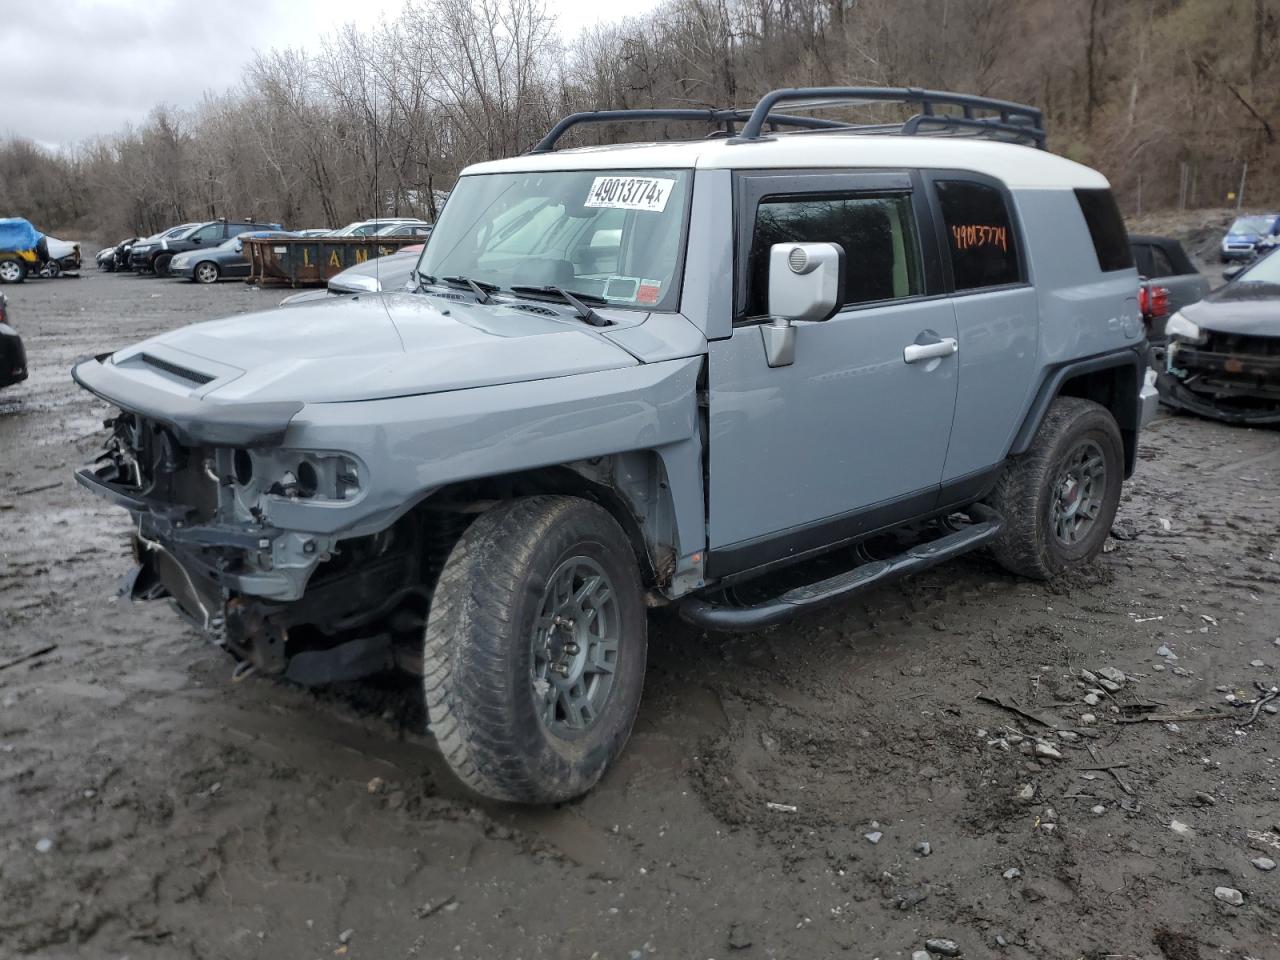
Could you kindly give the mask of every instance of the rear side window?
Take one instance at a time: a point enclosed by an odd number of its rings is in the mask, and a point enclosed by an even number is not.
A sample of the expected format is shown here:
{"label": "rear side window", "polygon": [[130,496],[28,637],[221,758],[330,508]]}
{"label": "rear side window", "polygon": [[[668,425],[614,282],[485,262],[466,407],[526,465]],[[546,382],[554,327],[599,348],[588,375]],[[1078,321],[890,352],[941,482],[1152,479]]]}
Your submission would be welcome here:
{"label": "rear side window", "polygon": [[956,291],[962,291],[1018,283],[1022,279],[1017,242],[1003,193],[994,187],[976,182],[939,180],[935,182],[944,224]]}
{"label": "rear side window", "polygon": [[1110,189],[1075,189],[1075,194],[1089,229],[1100,268],[1104,273],[1132,268],[1134,262],[1123,220]]}
{"label": "rear side window", "polygon": [[783,197],[766,197],[758,204],[749,258],[746,317],[767,315],[769,258],[772,244],[794,242],[829,242],[839,244],[846,253],[846,280],[843,301],[844,306],[917,296],[924,291],[918,239],[909,195],[882,196],[826,194]]}

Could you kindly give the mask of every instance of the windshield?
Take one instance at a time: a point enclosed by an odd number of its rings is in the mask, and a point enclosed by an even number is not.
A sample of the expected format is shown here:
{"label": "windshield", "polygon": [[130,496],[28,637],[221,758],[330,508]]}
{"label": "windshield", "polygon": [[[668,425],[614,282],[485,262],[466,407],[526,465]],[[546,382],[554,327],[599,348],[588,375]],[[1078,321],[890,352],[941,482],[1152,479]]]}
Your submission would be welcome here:
{"label": "windshield", "polygon": [[1249,235],[1264,235],[1270,232],[1276,218],[1269,216],[1238,217],[1233,223],[1228,232],[1232,234]]}
{"label": "windshield", "polygon": [[691,174],[684,170],[604,171],[602,170],[477,175],[460,178],[440,216],[419,263],[419,272],[434,277],[464,277],[501,286],[554,286],[603,298],[611,305],[656,310],[675,310],[678,304],[678,284]]}
{"label": "windshield", "polygon": [[1262,283],[1280,285],[1280,256],[1273,252],[1242,271],[1235,279],[1235,283]]}

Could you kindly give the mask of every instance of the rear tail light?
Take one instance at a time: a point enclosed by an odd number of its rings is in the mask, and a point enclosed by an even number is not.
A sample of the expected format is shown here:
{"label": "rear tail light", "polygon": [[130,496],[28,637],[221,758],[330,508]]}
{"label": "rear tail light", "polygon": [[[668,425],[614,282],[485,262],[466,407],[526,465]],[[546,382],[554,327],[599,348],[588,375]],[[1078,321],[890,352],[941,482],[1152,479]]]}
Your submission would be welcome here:
{"label": "rear tail light", "polygon": [[1169,312],[1169,291],[1166,287],[1147,284],[1139,287],[1138,298],[1140,311],[1144,319],[1149,320],[1159,319],[1167,316]]}

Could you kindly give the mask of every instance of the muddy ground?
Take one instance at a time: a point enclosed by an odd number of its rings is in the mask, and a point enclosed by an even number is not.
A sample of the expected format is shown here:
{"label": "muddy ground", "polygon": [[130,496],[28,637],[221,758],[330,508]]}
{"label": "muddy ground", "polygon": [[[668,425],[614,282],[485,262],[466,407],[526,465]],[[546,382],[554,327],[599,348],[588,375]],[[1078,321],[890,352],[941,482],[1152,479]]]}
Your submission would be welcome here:
{"label": "muddy ground", "polygon": [[[105,274],[7,288],[31,358],[31,380],[0,395],[0,663],[53,644],[52,653],[0,670],[0,956],[112,958],[721,958],[907,958],[931,936],[955,939],[968,958],[1280,958],[1280,874],[1250,864],[1263,854],[1280,861],[1280,717],[1226,704],[1280,680],[1280,434],[1169,416],[1144,435],[1138,474],[1127,486],[1118,531],[1097,563],[1052,587],[1008,577],[983,557],[969,558],[784,627],[741,638],[705,635],[660,612],[653,616],[647,694],[627,753],[592,795],[557,809],[523,810],[469,799],[441,766],[410,689],[377,683],[315,693],[256,677],[232,683],[229,660],[182,625],[165,605],[116,603],[112,593],[126,566],[126,515],[83,493],[69,472],[94,454],[106,409],[73,386],[67,372],[76,356],[110,349],[193,320],[274,305],[279,293]],[[1121,708],[1171,712],[1225,710],[1231,720],[1120,724]],[[1110,667],[1130,675],[1120,691],[1086,707],[1082,671]],[[1075,740],[975,698],[986,692],[1078,733]],[[1053,740],[1062,759],[1036,758],[1022,736]],[[1240,890],[1239,908],[1215,900],[1216,887]],[[1123,762],[1118,778],[1084,767]]]}

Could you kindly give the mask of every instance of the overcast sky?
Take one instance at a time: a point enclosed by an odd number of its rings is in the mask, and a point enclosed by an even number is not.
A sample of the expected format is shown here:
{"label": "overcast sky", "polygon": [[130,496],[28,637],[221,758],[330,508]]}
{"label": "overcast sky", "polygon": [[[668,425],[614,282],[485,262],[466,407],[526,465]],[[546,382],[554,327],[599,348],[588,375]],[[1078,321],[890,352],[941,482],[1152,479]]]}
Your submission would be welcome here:
{"label": "overcast sky", "polygon": [[[50,146],[72,144],[91,136],[116,132],[128,123],[139,123],[160,100],[184,107],[197,103],[205,91],[221,92],[237,84],[255,49],[278,47],[316,47],[320,38],[349,20],[372,25],[383,15],[393,16],[404,6],[404,0],[81,0],[55,0],[44,7],[14,0],[0,0],[0,5],[26,9],[30,15],[4,17],[0,27],[0,58],[6,85],[0,133],[27,137]],[[591,23],[641,13],[656,5],[656,0],[630,0],[625,4],[605,4],[595,0],[547,0],[548,7],[558,15],[561,32],[569,38]]]}

